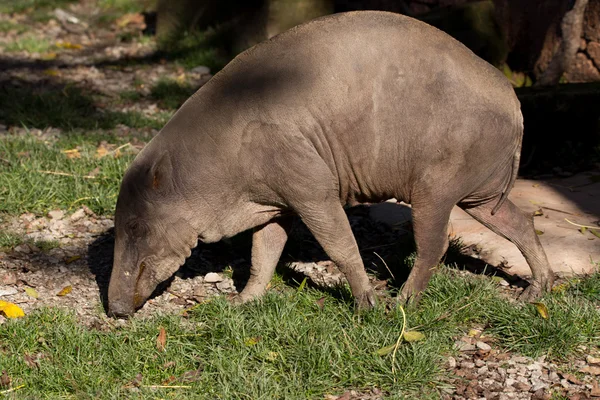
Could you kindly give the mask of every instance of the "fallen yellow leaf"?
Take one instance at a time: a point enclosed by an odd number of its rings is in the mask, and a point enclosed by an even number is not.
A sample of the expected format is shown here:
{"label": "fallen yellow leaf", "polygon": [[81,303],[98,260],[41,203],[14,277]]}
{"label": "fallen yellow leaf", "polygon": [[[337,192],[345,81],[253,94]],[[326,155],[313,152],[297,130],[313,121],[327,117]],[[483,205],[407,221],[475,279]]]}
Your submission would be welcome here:
{"label": "fallen yellow leaf", "polygon": [[425,335],[423,333],[416,331],[408,331],[404,333],[403,338],[405,341],[410,342],[419,341],[425,339]]}
{"label": "fallen yellow leaf", "polygon": [[65,42],[61,41],[55,44],[55,46],[60,48],[67,49],[79,50],[83,48],[84,47],[80,44],[77,44],[69,42]]}
{"label": "fallen yellow leaf", "polygon": [[96,158],[101,158],[105,156],[109,153],[109,150],[103,145],[101,145],[97,148],[96,153]]}
{"label": "fallen yellow leaf", "polygon": [[549,314],[548,309],[545,304],[538,302],[536,302],[532,304],[534,304],[538,312],[542,318],[547,319],[549,318]]}
{"label": "fallen yellow leaf", "polygon": [[253,346],[257,344],[261,339],[261,337],[253,337],[251,338],[247,338],[245,341],[245,345],[248,346]]}
{"label": "fallen yellow leaf", "polygon": [[42,54],[40,58],[43,60],[50,61],[48,60],[53,60],[57,58],[57,53],[53,52],[50,52]]}
{"label": "fallen yellow leaf", "polygon": [[43,71],[43,74],[50,76],[56,76],[60,75],[60,71],[57,69],[51,68]]}
{"label": "fallen yellow leaf", "polygon": [[479,335],[481,334],[481,330],[475,329],[470,329],[467,335],[470,337],[474,337]]}
{"label": "fallen yellow leaf", "polygon": [[57,293],[57,296],[64,296],[72,292],[72,287],[73,286],[69,285],[65,287],[61,290],[61,291]]}
{"label": "fallen yellow leaf", "polygon": [[39,296],[38,292],[33,288],[29,287],[26,287],[24,290],[27,295],[33,298],[37,299]]}
{"label": "fallen yellow leaf", "polygon": [[392,352],[396,346],[395,344],[391,344],[393,345],[386,346],[377,350],[376,353],[377,354],[381,356],[384,356]]}
{"label": "fallen yellow leaf", "polygon": [[24,317],[24,313],[22,309],[18,306],[16,304],[0,300],[0,312],[6,316],[8,318],[17,318]]}
{"label": "fallen yellow leaf", "polygon": [[72,256],[66,259],[65,262],[67,264],[69,264],[81,258],[81,256],[79,255],[74,255],[76,256]]}
{"label": "fallen yellow leaf", "polygon": [[64,150],[62,151],[69,159],[80,158],[81,158],[81,155],[78,149],[72,149],[68,150]]}

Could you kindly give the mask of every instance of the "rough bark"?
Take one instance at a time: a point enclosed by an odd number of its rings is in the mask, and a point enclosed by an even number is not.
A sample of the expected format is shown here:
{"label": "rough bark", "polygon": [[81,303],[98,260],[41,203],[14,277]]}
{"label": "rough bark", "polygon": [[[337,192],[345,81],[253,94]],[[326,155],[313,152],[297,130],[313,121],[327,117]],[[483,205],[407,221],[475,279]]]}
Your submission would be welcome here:
{"label": "rough bark", "polygon": [[535,85],[550,85],[557,84],[564,73],[568,71],[573,65],[575,61],[577,52],[580,47],[583,28],[583,23],[585,11],[589,0],[576,0],[573,8],[566,13],[562,19],[561,26],[562,37],[559,49],[555,54],[547,67],[537,81]]}

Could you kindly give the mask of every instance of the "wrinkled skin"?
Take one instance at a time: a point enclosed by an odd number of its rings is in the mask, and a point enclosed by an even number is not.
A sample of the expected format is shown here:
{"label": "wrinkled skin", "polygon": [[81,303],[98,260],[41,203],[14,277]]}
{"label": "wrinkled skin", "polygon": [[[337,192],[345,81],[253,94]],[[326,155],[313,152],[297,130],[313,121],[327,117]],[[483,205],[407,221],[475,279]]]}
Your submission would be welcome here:
{"label": "wrinkled skin", "polygon": [[456,205],[519,248],[533,271],[533,280],[521,297],[531,300],[552,286],[554,276],[529,218],[506,198],[516,179],[523,129],[520,105],[509,82],[495,69],[443,32],[407,17],[381,12],[358,12],[329,16],[306,23],[242,53],[190,98],[136,158],[124,176],[117,204],[115,258],[109,289],[109,313],[116,316],[129,316],[145,302],[158,283],[170,277],[184,261],[197,241],[214,242],[253,228],[251,277],[236,301],[244,302],[263,295],[284,247],[290,225],[285,215],[297,213],[347,279],[359,308],[375,305],[375,298],[342,205],[382,201],[392,197],[411,204],[417,253],[415,264],[402,291],[402,300],[418,299],[448,245],[447,228],[451,209]]}

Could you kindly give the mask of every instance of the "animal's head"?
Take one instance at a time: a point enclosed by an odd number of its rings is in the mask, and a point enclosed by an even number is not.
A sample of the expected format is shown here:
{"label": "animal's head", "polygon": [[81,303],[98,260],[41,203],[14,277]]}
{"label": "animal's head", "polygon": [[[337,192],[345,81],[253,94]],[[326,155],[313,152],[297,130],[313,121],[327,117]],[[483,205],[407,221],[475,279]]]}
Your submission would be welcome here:
{"label": "animal's head", "polygon": [[198,236],[191,224],[192,214],[185,198],[181,193],[169,154],[165,152],[159,157],[154,158],[142,152],[127,171],[122,182],[116,208],[115,219],[115,238],[114,261],[108,292],[108,315],[119,317],[129,316],[142,306],[159,284],[172,276],[184,262],[197,242]]}

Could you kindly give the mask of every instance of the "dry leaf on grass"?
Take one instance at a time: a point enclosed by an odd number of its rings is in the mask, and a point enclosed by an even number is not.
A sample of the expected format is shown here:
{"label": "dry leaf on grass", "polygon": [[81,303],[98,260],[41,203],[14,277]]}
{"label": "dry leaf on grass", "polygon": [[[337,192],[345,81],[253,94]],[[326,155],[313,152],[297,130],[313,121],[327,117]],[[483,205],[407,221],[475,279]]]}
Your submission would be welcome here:
{"label": "dry leaf on grass", "polygon": [[534,304],[539,314],[542,318],[547,319],[549,318],[549,313],[548,309],[545,304],[538,302],[533,303]]}
{"label": "dry leaf on grass", "polygon": [[78,149],[71,149],[67,150],[63,150],[62,153],[63,153],[70,159],[81,158],[81,155]]}
{"label": "dry leaf on grass", "polygon": [[162,327],[160,327],[159,333],[156,342],[156,346],[159,351],[163,351],[165,350],[167,337],[166,330]]}
{"label": "dry leaf on grass", "polygon": [[6,370],[3,370],[1,375],[0,378],[0,388],[6,388],[10,387],[11,381],[11,379],[8,374]]}
{"label": "dry leaf on grass", "polygon": [[246,338],[244,343],[245,343],[246,346],[253,346],[257,344],[262,338],[263,337],[260,336],[256,337]]}
{"label": "dry leaf on grass", "polygon": [[406,331],[403,336],[403,339],[408,342],[412,342],[419,341],[425,339],[425,335],[423,333],[416,331]]}
{"label": "dry leaf on grass", "polygon": [[199,380],[200,380],[202,373],[203,369],[202,368],[198,368],[198,369],[185,372],[179,379],[180,382],[187,383],[195,382]]}

